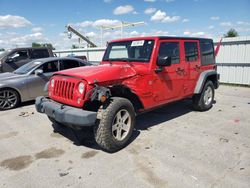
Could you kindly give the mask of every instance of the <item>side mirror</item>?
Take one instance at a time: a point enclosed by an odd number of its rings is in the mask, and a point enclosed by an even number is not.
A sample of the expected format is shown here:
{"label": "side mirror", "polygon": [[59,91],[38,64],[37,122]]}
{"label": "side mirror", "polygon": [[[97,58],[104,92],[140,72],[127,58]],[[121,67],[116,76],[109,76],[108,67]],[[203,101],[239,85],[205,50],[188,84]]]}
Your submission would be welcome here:
{"label": "side mirror", "polygon": [[43,70],[42,69],[38,69],[36,70],[35,71],[35,75],[38,76],[43,74]]}
{"label": "side mirror", "polygon": [[167,56],[163,57],[158,57],[157,64],[157,65],[161,67],[170,66],[171,64],[171,56]]}
{"label": "side mirror", "polygon": [[6,63],[10,63],[14,62],[14,59],[10,57],[7,57],[5,61]]}

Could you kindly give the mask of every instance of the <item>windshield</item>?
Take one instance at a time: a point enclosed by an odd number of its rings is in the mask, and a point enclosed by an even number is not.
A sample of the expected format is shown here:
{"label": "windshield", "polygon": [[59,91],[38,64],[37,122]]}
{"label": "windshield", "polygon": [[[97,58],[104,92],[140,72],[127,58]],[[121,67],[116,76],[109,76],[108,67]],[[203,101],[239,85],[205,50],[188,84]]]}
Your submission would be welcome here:
{"label": "windshield", "polygon": [[29,72],[35,68],[42,64],[42,62],[38,61],[34,60],[36,61],[32,61],[22,66],[14,71],[15,74],[25,74]]}
{"label": "windshield", "polygon": [[136,41],[114,42],[109,44],[107,48],[106,52],[104,56],[103,61],[124,61],[131,62],[129,61],[145,62],[149,62],[154,44],[154,41],[152,40],[138,40]]}

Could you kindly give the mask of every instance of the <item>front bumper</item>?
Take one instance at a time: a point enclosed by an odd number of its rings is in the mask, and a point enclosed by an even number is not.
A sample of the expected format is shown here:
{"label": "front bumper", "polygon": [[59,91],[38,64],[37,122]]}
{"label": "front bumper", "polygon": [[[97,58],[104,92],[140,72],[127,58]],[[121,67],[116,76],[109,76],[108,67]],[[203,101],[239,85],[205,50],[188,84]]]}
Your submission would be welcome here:
{"label": "front bumper", "polygon": [[73,107],[61,104],[49,99],[48,99],[44,97],[37,97],[36,100],[35,105],[37,112],[41,113],[45,113],[48,116],[54,119],[58,122],[65,125],[72,126],[76,126],[80,127],[91,126],[95,124],[96,120],[97,113],[96,112],[88,111]]}

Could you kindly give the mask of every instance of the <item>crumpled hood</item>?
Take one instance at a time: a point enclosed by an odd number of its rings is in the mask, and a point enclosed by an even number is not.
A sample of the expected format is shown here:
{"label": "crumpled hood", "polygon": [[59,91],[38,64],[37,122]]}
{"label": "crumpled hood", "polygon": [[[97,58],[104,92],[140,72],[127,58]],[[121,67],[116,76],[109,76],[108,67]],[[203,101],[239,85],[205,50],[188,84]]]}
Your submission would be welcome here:
{"label": "crumpled hood", "polygon": [[72,69],[61,71],[56,73],[55,75],[65,75],[82,79],[87,80],[88,84],[92,84],[96,82],[103,82],[115,80],[121,80],[127,78],[132,77],[136,75],[136,73],[135,69],[128,64],[119,65],[115,64],[109,65],[111,64],[106,64],[102,65],[94,66],[89,66]]}

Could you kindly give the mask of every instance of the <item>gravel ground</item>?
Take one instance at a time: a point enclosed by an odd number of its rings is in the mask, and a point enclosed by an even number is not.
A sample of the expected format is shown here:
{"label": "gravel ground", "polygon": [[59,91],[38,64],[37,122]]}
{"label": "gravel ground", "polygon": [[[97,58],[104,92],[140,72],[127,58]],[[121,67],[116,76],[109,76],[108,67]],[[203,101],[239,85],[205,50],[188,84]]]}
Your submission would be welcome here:
{"label": "gravel ground", "polygon": [[0,112],[0,187],[36,188],[45,187],[102,187],[106,188],[115,187],[174,187],[192,188],[197,187],[225,187],[250,188],[250,88],[221,86],[216,92],[216,103],[212,109],[206,112],[193,112],[191,106],[191,102],[187,100],[172,104],[165,107],[137,117],[136,129],[129,145],[121,151],[111,154],[101,151],[94,142],[92,132],[88,130],[74,132],[68,128],[55,127],[56,131],[52,128],[51,123],[46,116],[36,112],[33,103],[28,103],[17,109]]}

